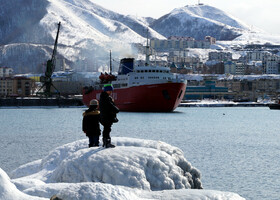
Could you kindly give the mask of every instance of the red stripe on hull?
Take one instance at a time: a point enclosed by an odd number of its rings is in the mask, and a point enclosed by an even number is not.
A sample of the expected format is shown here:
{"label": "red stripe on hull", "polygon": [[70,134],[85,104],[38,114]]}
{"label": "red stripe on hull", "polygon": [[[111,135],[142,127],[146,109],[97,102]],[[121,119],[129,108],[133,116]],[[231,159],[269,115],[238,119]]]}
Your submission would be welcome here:
{"label": "red stripe on hull", "polygon": [[[158,84],[137,86],[128,88],[116,89],[113,92],[112,96],[114,99],[115,103],[121,111],[142,112],[170,112],[176,109],[184,96],[186,87],[186,83],[166,83],[162,84]],[[88,106],[91,99],[99,99],[100,93],[103,91],[99,90],[93,90],[87,94],[83,94],[83,100],[84,104]]]}

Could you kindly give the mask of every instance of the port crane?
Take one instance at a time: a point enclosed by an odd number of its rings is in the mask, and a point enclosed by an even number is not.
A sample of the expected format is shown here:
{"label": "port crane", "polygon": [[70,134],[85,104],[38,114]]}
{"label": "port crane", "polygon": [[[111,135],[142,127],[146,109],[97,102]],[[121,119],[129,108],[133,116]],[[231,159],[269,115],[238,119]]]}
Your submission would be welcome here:
{"label": "port crane", "polygon": [[[60,93],[53,84],[52,81],[52,75],[55,69],[56,61],[57,47],[58,39],[60,28],[61,22],[59,22],[55,41],[51,59],[47,61],[45,75],[40,77],[40,82],[43,83],[42,87],[37,91],[40,91],[43,87],[45,91],[41,92],[36,93],[42,95],[43,95],[46,97],[50,97],[54,95],[56,95],[60,96]],[[51,89],[52,86],[54,88],[56,92],[52,92]]]}

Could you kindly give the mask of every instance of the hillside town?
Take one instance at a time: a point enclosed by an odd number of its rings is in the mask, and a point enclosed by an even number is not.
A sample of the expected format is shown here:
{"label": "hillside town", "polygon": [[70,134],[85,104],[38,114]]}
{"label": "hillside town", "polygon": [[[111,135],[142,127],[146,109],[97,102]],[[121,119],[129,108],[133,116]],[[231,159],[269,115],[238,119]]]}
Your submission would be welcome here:
{"label": "hillside town", "polygon": [[[157,55],[154,61],[158,64],[170,67],[171,72],[188,82],[184,100],[205,99],[205,98],[216,99],[228,99],[238,101],[256,101],[264,98],[277,99],[280,94],[280,58],[279,53],[280,45],[270,45],[272,44],[256,45],[251,44],[241,47],[214,49],[217,46],[215,38],[208,36],[202,41],[198,41],[190,37],[179,37],[171,36],[167,40],[151,39],[150,44],[152,50],[151,55]],[[43,74],[13,74],[13,68],[0,66],[0,94],[1,98],[27,97],[36,95],[36,91],[40,85],[40,76]],[[84,72],[77,70],[70,70],[65,68],[65,63],[58,60],[57,70],[52,76],[54,85],[59,90],[61,95],[65,96],[74,95],[80,95],[83,87],[91,84],[98,79],[100,73],[88,72]],[[138,49],[141,54],[145,50],[143,46],[138,45]],[[192,51],[200,52],[193,55]]]}

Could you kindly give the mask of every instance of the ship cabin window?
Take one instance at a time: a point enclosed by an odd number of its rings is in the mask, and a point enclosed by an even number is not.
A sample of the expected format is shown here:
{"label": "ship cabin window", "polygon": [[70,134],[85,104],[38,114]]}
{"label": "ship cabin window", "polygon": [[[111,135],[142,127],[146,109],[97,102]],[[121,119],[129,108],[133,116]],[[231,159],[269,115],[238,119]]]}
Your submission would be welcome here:
{"label": "ship cabin window", "polygon": [[148,72],[148,70],[145,70],[145,72]]}
{"label": "ship cabin window", "polygon": [[155,72],[155,70],[152,70],[152,72]]}
{"label": "ship cabin window", "polygon": [[160,77],[148,77],[148,79],[160,79]]}

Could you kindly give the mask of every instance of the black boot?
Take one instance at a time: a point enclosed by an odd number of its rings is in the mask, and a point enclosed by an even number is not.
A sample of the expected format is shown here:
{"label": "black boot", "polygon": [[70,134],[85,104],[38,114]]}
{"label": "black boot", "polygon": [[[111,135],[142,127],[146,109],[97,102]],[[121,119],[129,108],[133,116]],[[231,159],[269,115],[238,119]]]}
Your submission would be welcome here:
{"label": "black boot", "polygon": [[103,143],[102,147],[106,147],[107,141],[107,140],[103,138]]}
{"label": "black boot", "polygon": [[106,143],[106,148],[114,148],[116,146],[110,143],[108,143],[107,145]]}
{"label": "black boot", "polygon": [[103,147],[108,148],[113,148],[116,146],[112,144],[111,143],[111,139],[104,139],[103,137]]}

